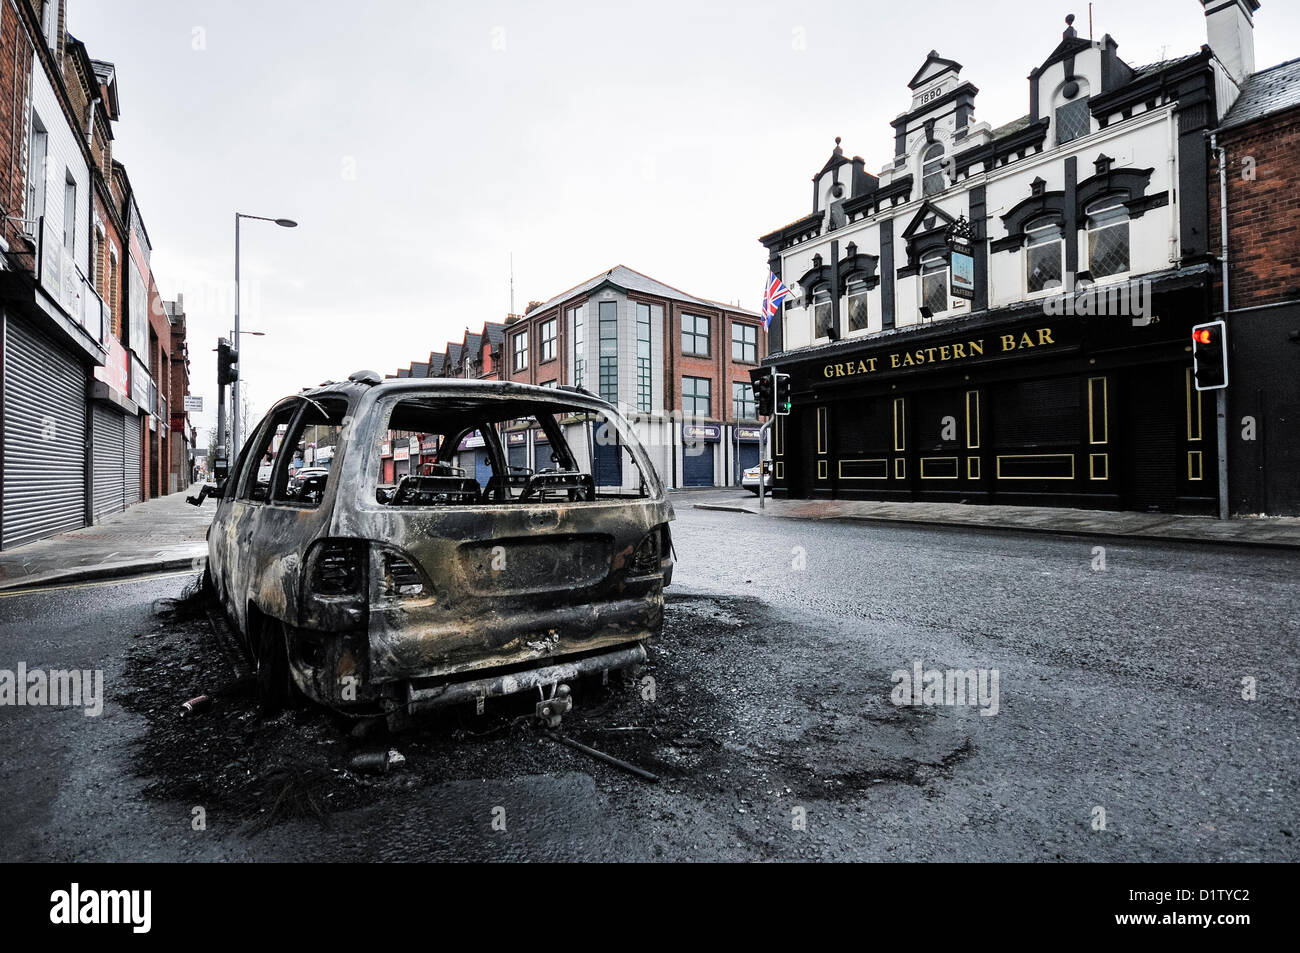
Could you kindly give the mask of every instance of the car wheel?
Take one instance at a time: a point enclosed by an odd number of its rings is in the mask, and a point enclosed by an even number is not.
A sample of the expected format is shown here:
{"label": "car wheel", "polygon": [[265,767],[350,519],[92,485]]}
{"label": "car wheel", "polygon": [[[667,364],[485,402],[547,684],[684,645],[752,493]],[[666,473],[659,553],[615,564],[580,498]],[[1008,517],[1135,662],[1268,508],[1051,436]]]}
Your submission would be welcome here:
{"label": "car wheel", "polygon": [[269,716],[277,714],[285,708],[292,698],[292,689],[285,633],[282,624],[272,619],[262,619],[260,623],[256,651],[256,678],[259,707],[263,715]]}

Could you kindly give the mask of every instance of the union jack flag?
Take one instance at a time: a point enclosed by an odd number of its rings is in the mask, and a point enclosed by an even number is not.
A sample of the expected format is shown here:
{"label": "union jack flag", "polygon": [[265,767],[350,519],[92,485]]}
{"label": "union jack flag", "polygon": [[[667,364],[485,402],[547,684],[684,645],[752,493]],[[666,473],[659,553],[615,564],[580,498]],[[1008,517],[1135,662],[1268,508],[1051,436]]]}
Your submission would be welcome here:
{"label": "union jack flag", "polygon": [[764,329],[767,329],[771,320],[776,314],[784,299],[792,293],[773,273],[769,272],[769,278],[766,288],[762,308]]}

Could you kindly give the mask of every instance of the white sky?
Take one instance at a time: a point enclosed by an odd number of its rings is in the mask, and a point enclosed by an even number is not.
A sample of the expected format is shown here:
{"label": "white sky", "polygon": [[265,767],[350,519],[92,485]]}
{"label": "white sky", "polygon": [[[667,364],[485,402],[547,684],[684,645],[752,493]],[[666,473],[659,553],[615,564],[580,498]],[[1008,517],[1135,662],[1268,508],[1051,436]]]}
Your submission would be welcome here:
{"label": "white sky", "polygon": [[[189,319],[193,392],[206,398],[199,432],[215,424],[215,340],[233,324],[233,212],[298,219],[297,230],[246,221],[242,229],[243,327],[268,336],[244,338],[241,363],[244,391],[259,415],[284,394],[365,368],[389,374],[508,312],[511,252],[518,311],[620,262],[693,294],[758,308],[767,257],[756,238],[811,211],[811,180],[841,135],[846,155],[861,155],[874,173],[893,157],[892,119],[910,105],[907,82],[932,49],[965,65],[961,76],[979,87],[975,118],[998,126],[1028,112],[1028,72],[1051,53],[1071,11],[1082,36],[1088,34],[1088,4],[1079,0],[936,0],[824,2],[509,3],[245,0],[69,0],[68,28],[97,57],[117,64],[121,112],[113,152],[130,173],[152,243],[154,277],[164,298],[183,291]],[[1094,34],[1111,33],[1130,66],[1194,52],[1207,38],[1198,0],[1102,0],[1093,4]],[[1266,0],[1256,19],[1256,58],[1261,69],[1300,54],[1300,12],[1292,0]]]}

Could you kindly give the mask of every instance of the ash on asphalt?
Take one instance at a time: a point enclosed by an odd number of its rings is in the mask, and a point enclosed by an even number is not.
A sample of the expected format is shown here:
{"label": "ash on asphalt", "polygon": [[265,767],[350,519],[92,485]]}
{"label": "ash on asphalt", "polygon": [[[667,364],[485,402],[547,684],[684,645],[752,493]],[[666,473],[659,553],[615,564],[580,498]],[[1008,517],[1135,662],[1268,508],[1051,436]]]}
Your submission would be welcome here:
{"label": "ash on asphalt", "polygon": [[[624,677],[585,680],[573,686],[575,707],[559,729],[569,737],[653,772],[673,791],[709,798],[734,789],[741,814],[753,795],[834,801],[881,784],[913,784],[934,793],[975,750],[959,720],[940,718],[931,709],[897,708],[890,703],[888,674],[883,665],[825,665],[826,659],[791,660],[791,652],[810,652],[809,644],[792,645],[788,623],[760,603],[724,597],[669,594],[663,633],[650,647],[648,661]],[[242,819],[250,833],[292,818],[313,818],[328,825],[330,814],[414,795],[425,788],[457,780],[504,779],[582,770],[619,800],[649,794],[646,782],[548,740],[531,717],[536,696],[491,700],[481,716],[470,705],[419,718],[409,730],[390,735],[379,723],[365,726],[309,703],[270,719],[259,716],[249,678],[239,676],[192,594],[178,603],[156,607],[157,625],[132,643],[118,703],[146,718],[147,729],[134,750],[134,768],[151,798],[195,804]],[[383,773],[365,773],[349,766],[354,755],[398,750],[405,760]],[[180,704],[202,693],[214,697],[211,709],[182,719]],[[819,671],[817,681],[792,682],[790,671]]]}

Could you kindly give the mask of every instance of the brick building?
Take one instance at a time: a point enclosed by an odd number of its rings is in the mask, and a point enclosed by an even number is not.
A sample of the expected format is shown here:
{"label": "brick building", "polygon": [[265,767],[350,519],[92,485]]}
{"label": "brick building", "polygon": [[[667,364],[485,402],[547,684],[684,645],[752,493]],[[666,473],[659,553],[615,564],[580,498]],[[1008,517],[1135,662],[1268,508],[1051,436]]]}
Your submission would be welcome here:
{"label": "brick building", "polygon": [[[1213,164],[1209,181],[1212,247],[1220,255],[1226,228],[1228,253],[1227,310],[1223,306],[1223,283],[1216,286],[1216,316],[1226,319],[1230,352],[1227,423],[1230,497],[1233,513],[1300,514],[1300,58],[1248,75],[1237,100],[1212,135]],[[1222,216],[1221,195],[1226,193],[1227,221]]]}
{"label": "brick building", "polygon": [[[523,314],[510,314],[504,324],[490,323],[439,353],[398,372],[396,376],[445,376],[508,380],[543,386],[573,385],[584,388],[614,403],[630,421],[666,484],[673,486],[737,485],[741,469],[758,463],[757,419],[750,373],[766,355],[766,343],[758,314],[683,292],[619,264],[546,301],[531,303]],[[511,463],[524,466],[539,459],[531,439],[510,444]]]}

